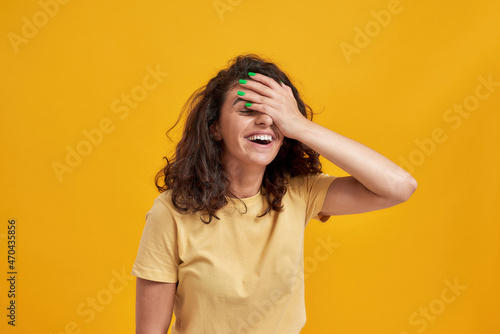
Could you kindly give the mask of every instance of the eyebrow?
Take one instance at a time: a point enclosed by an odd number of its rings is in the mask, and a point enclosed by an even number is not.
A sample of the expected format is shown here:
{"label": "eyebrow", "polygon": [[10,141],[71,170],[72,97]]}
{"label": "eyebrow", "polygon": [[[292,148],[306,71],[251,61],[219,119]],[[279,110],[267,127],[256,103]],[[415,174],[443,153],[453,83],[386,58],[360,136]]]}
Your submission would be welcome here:
{"label": "eyebrow", "polygon": [[233,106],[238,103],[240,102],[244,102],[246,101],[238,97],[233,103],[232,106]]}

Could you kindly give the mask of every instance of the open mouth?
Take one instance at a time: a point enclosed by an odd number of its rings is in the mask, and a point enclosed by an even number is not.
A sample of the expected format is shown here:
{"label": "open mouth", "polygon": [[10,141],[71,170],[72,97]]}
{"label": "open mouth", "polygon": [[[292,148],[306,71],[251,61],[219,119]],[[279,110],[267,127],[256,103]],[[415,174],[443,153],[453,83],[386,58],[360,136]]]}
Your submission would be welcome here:
{"label": "open mouth", "polygon": [[253,135],[246,138],[247,139],[251,141],[251,142],[263,145],[267,145],[271,143],[273,140],[272,136],[268,135]]}

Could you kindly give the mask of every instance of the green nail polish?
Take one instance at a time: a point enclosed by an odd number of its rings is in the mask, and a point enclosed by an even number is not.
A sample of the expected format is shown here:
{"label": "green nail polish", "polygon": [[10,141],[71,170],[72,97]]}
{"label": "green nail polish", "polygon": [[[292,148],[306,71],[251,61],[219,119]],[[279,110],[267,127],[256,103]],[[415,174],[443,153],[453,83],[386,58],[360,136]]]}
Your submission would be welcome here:
{"label": "green nail polish", "polygon": [[253,72],[248,72],[248,75],[250,76],[254,76],[257,74]]}
{"label": "green nail polish", "polygon": [[246,103],[245,106],[247,107],[249,107],[253,104],[251,103]]}
{"label": "green nail polish", "polygon": [[245,95],[245,92],[239,91],[238,90],[237,95],[241,96]]}
{"label": "green nail polish", "polygon": [[247,82],[247,80],[241,79],[239,81],[240,84],[246,84]]}

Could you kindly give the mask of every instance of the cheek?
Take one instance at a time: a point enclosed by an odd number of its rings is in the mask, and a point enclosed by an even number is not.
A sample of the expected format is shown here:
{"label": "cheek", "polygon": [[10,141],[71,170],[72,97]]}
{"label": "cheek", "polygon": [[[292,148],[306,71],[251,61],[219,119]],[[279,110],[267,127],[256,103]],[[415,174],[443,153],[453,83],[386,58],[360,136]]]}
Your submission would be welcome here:
{"label": "cheek", "polygon": [[278,143],[278,146],[281,147],[284,143],[284,139],[282,136],[281,139]]}
{"label": "cheek", "polygon": [[225,135],[229,138],[231,138],[235,139],[243,136],[243,135],[250,125],[249,126],[249,122],[241,120],[233,120],[225,123],[224,126]]}

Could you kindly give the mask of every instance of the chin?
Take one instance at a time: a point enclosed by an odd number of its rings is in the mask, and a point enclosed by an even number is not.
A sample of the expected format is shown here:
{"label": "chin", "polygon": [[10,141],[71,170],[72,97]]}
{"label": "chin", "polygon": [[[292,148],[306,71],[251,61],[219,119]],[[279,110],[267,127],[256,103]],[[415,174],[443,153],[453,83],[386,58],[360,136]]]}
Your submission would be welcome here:
{"label": "chin", "polygon": [[271,158],[270,158],[257,161],[255,163],[261,166],[266,167],[270,164],[275,160],[275,157]]}

